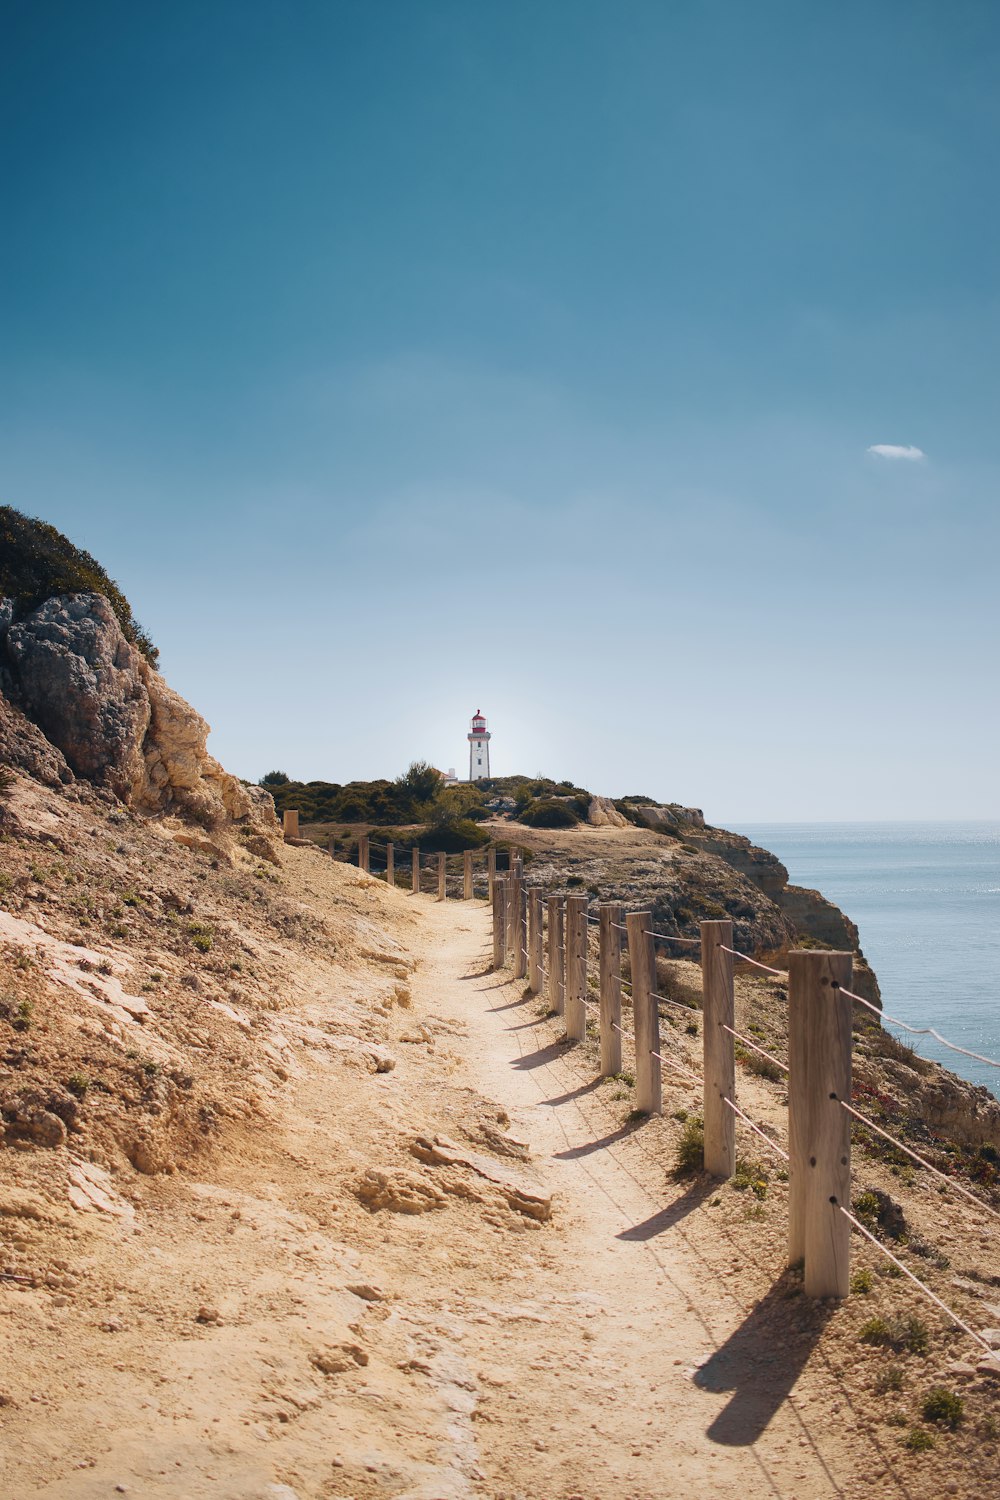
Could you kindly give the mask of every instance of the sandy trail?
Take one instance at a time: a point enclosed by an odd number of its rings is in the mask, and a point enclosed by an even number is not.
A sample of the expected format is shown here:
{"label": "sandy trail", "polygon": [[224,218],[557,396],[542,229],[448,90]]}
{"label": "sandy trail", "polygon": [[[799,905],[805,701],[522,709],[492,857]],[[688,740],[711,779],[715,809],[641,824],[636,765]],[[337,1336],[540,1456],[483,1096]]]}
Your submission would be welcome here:
{"label": "sandy trail", "polygon": [[795,1347],[776,1347],[751,1311],[754,1298],[744,1275],[753,1231],[736,1238],[706,1222],[712,1193],[678,1186],[664,1170],[671,1157],[657,1120],[635,1128],[615,1124],[606,1086],[558,1038],[561,1029],[517,983],[487,972],[485,914],[464,914],[457,926],[454,907],[428,907],[422,928],[431,937],[415,989],[439,1013],[465,1022],[470,1033],[463,1057],[479,1089],[508,1107],[514,1134],[526,1140],[557,1197],[554,1266],[533,1268],[529,1288],[518,1284],[512,1290],[531,1298],[546,1322],[528,1325],[495,1353],[518,1372],[517,1420],[482,1434],[483,1468],[542,1495],[681,1496],[696,1485],[713,1495],[827,1496],[851,1493],[843,1434],[808,1416],[826,1371],[802,1395],[789,1394],[798,1371]]}
{"label": "sandy trail", "polygon": [[[0,1339],[34,1394],[0,1429],[0,1491],[11,1500],[95,1500],[120,1494],[189,1500],[459,1500],[480,1495],[493,1500],[668,1500],[695,1492],[720,1497],[906,1495],[814,1345],[826,1313],[783,1296],[775,1244],[715,1206],[714,1190],[680,1185],[669,1176],[673,1121],[624,1122],[612,1085],[596,1083],[585,1049],[566,1050],[535,996],[487,971],[488,909],[379,891],[380,919],[413,956],[412,1007],[387,1015],[385,1041],[397,1058],[392,1071],[360,1069],[316,1029],[337,994],[303,958],[300,1001],[277,1018],[295,1043],[296,1062],[273,1130],[248,1129],[202,1180],[154,1178],[135,1185],[136,1226],[48,1210],[44,1226],[86,1278],[75,1304],[40,1291],[0,1287]],[[513,1165],[554,1193],[554,1218],[543,1224],[510,1209],[467,1173],[419,1164],[411,1149],[417,1135],[460,1138],[463,1128],[505,1112],[532,1159]],[[375,1211],[359,1202],[357,1183],[371,1169],[426,1184],[441,1200],[423,1214]],[[694,1094],[668,1090],[668,1110]]]}

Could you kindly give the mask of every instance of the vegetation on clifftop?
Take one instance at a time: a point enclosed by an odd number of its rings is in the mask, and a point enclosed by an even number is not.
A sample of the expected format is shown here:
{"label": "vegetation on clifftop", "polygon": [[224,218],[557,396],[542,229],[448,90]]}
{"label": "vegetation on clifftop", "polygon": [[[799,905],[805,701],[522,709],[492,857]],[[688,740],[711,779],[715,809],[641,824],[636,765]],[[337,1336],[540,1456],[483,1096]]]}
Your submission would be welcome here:
{"label": "vegetation on clifftop", "polygon": [[76,546],[53,526],[38,519],[28,517],[10,506],[0,506],[0,597],[13,599],[17,617],[28,613],[52,597],[74,593],[93,593],[103,595],[111,605],[127,640],[134,645],[151,665],[156,666],[159,652],[132,612],[131,606],[119,587],[91,554]]}

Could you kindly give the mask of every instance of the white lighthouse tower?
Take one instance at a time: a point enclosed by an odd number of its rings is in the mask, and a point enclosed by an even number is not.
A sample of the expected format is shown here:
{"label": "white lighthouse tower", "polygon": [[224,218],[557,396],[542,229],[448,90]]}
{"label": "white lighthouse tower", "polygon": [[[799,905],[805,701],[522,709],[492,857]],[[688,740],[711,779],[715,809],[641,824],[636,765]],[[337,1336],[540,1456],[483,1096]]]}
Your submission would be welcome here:
{"label": "white lighthouse tower", "polygon": [[470,748],[470,782],[490,778],[489,755],[489,743],[491,736],[486,727],[486,718],[477,710],[471,721],[471,727],[468,737]]}

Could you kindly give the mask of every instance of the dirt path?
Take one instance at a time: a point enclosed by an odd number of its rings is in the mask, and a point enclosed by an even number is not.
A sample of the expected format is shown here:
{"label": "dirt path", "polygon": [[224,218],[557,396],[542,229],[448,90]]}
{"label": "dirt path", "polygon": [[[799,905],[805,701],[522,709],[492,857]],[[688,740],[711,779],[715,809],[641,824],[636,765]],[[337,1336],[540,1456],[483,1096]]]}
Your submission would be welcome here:
{"label": "dirt path", "polygon": [[[50,1194],[23,1230],[60,1246],[78,1291],[0,1287],[0,1334],[6,1359],[31,1397],[1,1412],[0,1491],[11,1500],[92,1500],[123,1494],[192,1500],[375,1500],[517,1500],[666,1500],[695,1492],[721,1497],[907,1495],[814,1345],[827,1314],[785,1295],[771,1239],[758,1239],[712,1191],[690,1190],[669,1178],[675,1122],[627,1123],[613,1085],[596,1085],[585,1055],[567,1052],[536,1000],[486,970],[487,909],[376,892],[388,950],[372,962],[398,962],[393,935],[412,956],[409,1005],[378,1010],[390,1059],[363,1067],[328,1021],[343,996],[303,960],[296,1005],[278,1016],[289,1078],[273,1127],[233,1133],[230,1153],[200,1180],[154,1177],[134,1189],[135,1222],[61,1210]],[[421,1145],[435,1138],[492,1151],[485,1168],[427,1164]],[[505,1173],[555,1197],[549,1223],[510,1205]]]}
{"label": "dirt path", "polygon": [[[478,917],[455,930],[454,909],[434,906],[424,916],[432,941],[416,988],[443,1015],[466,1022],[470,1034],[464,1057],[479,1089],[507,1103],[514,1134],[526,1140],[557,1197],[552,1263],[532,1268],[529,1298],[540,1322],[527,1322],[493,1351],[510,1367],[512,1386],[500,1432],[487,1424],[481,1436],[482,1466],[502,1479],[544,1495],[681,1496],[696,1486],[713,1495],[833,1496],[851,1493],[852,1445],[839,1423],[817,1419],[837,1397],[829,1370],[807,1380],[802,1394],[789,1392],[799,1372],[798,1341],[775,1348],[782,1321],[769,1331],[750,1311],[760,1266],[746,1280],[747,1240],[711,1222],[711,1196],[685,1191],[663,1169],[673,1156],[659,1121],[634,1128],[617,1124],[609,1093],[558,1039],[561,1027],[538,1013],[544,1009],[517,984],[484,972],[486,926]],[[867,1460],[878,1474],[881,1456],[874,1451]]]}

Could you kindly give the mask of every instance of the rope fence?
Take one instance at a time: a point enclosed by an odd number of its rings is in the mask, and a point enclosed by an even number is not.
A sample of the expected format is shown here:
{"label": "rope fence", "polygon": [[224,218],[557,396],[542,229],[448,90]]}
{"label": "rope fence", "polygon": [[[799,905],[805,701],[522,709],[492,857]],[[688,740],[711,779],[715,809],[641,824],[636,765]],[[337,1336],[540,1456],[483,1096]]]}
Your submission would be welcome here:
{"label": "rope fence", "polygon": [[[493,968],[513,967],[514,978],[527,977],[529,993],[547,992],[551,1012],[565,1017],[567,1041],[587,1040],[587,1012],[598,1013],[601,1077],[621,1074],[623,1040],[634,1048],[636,1103],[641,1114],[662,1114],[662,1067],[703,1089],[704,1169],[724,1181],[736,1172],[735,1128],[738,1123],[788,1165],[788,1262],[804,1262],[805,1294],[814,1297],[844,1297],[848,1294],[851,1232],[867,1240],[1000,1368],[1000,1355],[850,1211],[852,1126],[871,1131],[991,1218],[1000,1219],[999,1211],[849,1103],[854,1004],[913,1036],[929,1036],[948,1050],[998,1069],[1000,1062],[952,1042],[932,1026],[915,1027],[850,989],[853,955],[810,949],[792,951],[786,972],[733,948],[733,923],[727,919],[701,922],[698,938],[657,931],[649,911],[627,911],[622,903],[602,901],[594,915],[588,895],[545,896],[538,886],[525,887],[521,851],[492,845],[484,851],[486,889],[493,911]],[[701,950],[703,1073],[696,1072],[660,1041],[660,1006],[692,1016],[698,1009],[657,992],[655,949],[668,943]],[[482,883],[482,854],[409,849],[361,835],[356,843],[358,868],[394,883],[409,863],[413,894],[421,893],[426,874],[436,875],[437,899],[444,901],[459,887],[464,900],[474,899],[477,862]],[[783,1061],[735,1026],[734,967],[739,962],[787,983],[788,1061]],[[736,1044],[746,1048],[780,1071],[787,1081],[788,1150],[781,1145],[736,1102]],[[589,937],[596,927],[599,953],[599,999],[588,994]],[[298,812],[285,811],[285,838],[298,839]],[[635,1030],[622,1027],[622,992],[631,1002]],[[630,978],[622,974],[623,945],[629,954]],[[447,869],[449,858],[462,861],[461,871]],[[372,852],[381,869],[372,871]]]}
{"label": "rope fence", "polygon": [[[733,947],[731,920],[703,921],[699,938],[681,940],[701,949],[703,1070],[700,1074],[659,1039],[660,1008],[665,1005],[690,1017],[694,1008],[657,992],[655,956],[656,942],[675,940],[652,927],[650,912],[626,912],[621,904],[601,901],[597,915],[587,909],[587,896],[545,897],[537,886],[524,892],[519,874],[494,881],[493,898],[496,925],[517,935],[510,950],[526,962],[530,993],[547,989],[551,1013],[565,1017],[567,1042],[587,1040],[586,1013],[599,1015],[600,1076],[615,1077],[622,1073],[622,1043],[634,1049],[637,1113],[663,1113],[661,1069],[702,1090],[704,1129],[703,1164],[709,1174],[725,1180],[736,1172],[735,1129],[744,1129],[788,1168],[788,1263],[804,1263],[805,1292],[814,1298],[845,1297],[849,1291],[852,1230],[870,1240],[958,1327],[1000,1363],[1000,1356],[851,1214],[851,1125],[868,1128],[994,1219],[1000,1213],[849,1103],[854,1000],[879,1010],[850,989],[853,955],[810,949],[791,952],[787,972],[763,963]],[[788,984],[788,1058],[787,1062],[735,1025],[734,970],[740,961]],[[780,1072],[787,1084],[788,1124],[787,1147],[778,1141],[736,1101],[736,1045],[748,1049]],[[586,992],[589,937],[597,937],[600,972],[599,999]],[[622,998],[631,999],[634,1029],[623,1026]],[[630,977],[622,973],[623,948],[629,953]]]}

